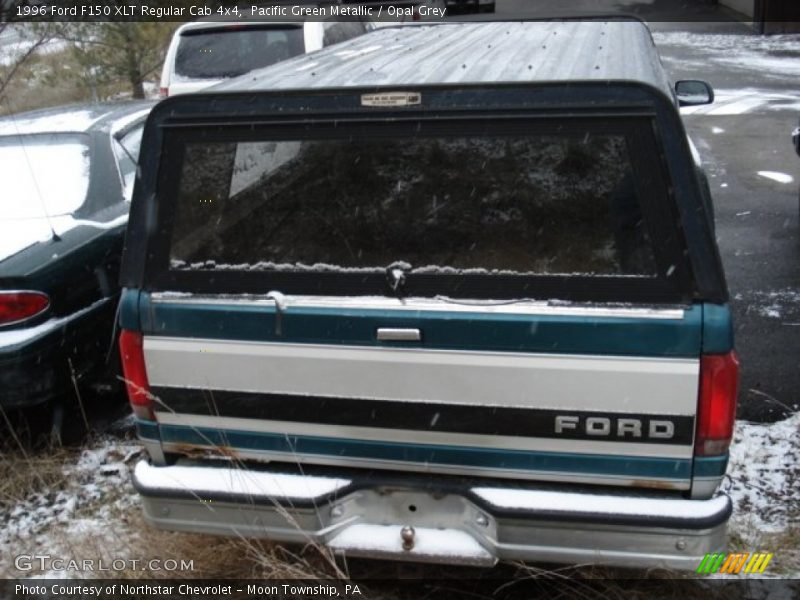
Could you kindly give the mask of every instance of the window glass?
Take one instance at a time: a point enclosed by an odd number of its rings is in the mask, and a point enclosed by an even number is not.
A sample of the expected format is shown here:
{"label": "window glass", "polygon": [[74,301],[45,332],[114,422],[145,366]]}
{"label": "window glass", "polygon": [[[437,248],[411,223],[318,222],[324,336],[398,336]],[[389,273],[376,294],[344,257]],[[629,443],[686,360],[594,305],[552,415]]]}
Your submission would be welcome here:
{"label": "window glass", "polygon": [[115,154],[122,178],[123,184],[123,194],[126,201],[131,201],[133,186],[135,179],[139,151],[143,132],[143,124],[131,130],[119,139],[115,139],[114,148]]}
{"label": "window glass", "polygon": [[588,132],[578,135],[542,135],[475,137],[362,138],[224,143],[188,143],[181,172],[171,250],[172,267],[180,269],[315,270],[381,270],[401,262],[411,273],[571,274],[652,276],[657,273],[651,245],[644,226],[625,137]]}
{"label": "window glass", "polygon": [[303,53],[304,49],[303,27],[289,27],[271,26],[267,27],[226,28],[197,32],[188,31],[183,34],[176,54],[175,71],[178,76],[195,79],[215,79],[233,77],[258,69]]}
{"label": "window glass", "polygon": [[0,141],[0,179],[3,183],[2,201],[0,201],[0,220],[13,219],[32,219],[48,216],[70,215],[83,205],[89,186],[90,152],[83,136],[53,135],[10,136]]}
{"label": "window glass", "polygon": [[339,21],[326,25],[323,40],[323,45],[328,46],[337,43],[359,36],[365,32],[365,28],[362,23],[355,21]]}

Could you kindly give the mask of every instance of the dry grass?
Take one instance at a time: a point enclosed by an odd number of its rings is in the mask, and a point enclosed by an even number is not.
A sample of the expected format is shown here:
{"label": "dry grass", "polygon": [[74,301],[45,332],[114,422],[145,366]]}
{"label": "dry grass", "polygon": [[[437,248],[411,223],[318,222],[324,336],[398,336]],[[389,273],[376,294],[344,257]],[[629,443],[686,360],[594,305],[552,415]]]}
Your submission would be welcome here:
{"label": "dry grass", "polygon": [[193,560],[193,570],[179,572],[125,571],[117,574],[121,577],[144,578],[225,578],[248,579],[339,579],[340,573],[330,565],[328,556],[322,555],[312,546],[290,549],[260,539],[228,537],[157,530],[145,522],[139,510],[121,517],[127,530],[134,533],[126,542],[127,553],[132,556],[162,559]]}
{"label": "dry grass", "polygon": [[771,571],[781,575],[796,577],[800,570],[800,524],[795,523],[786,530],[782,532],[765,536],[761,547],[766,551],[774,552],[775,556],[770,566]]}
{"label": "dry grass", "polygon": [[64,467],[75,456],[75,452],[67,450],[53,444],[48,444],[43,447],[35,447],[31,440],[35,435],[29,426],[30,421],[22,418],[18,418],[0,409],[0,510],[5,509],[19,502],[32,494],[60,487],[64,481]]}
{"label": "dry grass", "polygon": [[64,467],[74,456],[74,451],[54,448],[25,454],[18,451],[0,451],[0,509],[6,508],[15,504],[32,494],[41,492],[62,486],[65,480]]}
{"label": "dry grass", "polygon": [[756,551],[773,553],[774,557],[769,564],[766,574],[773,576],[797,577],[800,572],[800,526],[796,521],[783,531],[773,533],[761,532],[755,529],[748,530],[746,540],[738,536],[732,536],[728,546],[731,551],[748,552]]}

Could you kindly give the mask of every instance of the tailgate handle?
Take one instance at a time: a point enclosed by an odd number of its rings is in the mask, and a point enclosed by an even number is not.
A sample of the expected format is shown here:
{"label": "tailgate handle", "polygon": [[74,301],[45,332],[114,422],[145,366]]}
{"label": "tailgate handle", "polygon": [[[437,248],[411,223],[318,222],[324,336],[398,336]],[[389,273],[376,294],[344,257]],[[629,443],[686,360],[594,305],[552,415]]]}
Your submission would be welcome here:
{"label": "tailgate handle", "polygon": [[410,328],[377,328],[377,341],[397,341],[408,342],[421,341],[421,333],[420,329]]}

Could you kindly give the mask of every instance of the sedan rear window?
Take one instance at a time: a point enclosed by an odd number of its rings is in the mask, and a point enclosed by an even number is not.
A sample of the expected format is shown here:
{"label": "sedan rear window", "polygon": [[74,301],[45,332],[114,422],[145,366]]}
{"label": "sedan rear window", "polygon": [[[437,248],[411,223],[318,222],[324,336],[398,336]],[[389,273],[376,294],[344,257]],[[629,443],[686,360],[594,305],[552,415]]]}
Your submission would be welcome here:
{"label": "sedan rear window", "polygon": [[126,201],[130,202],[132,197],[132,192],[136,174],[137,163],[143,132],[143,124],[133,129],[120,138],[115,138],[113,148],[122,179],[123,187],[123,196]]}
{"label": "sedan rear window", "polygon": [[5,137],[0,140],[0,177],[3,199],[0,203],[0,220],[37,218],[73,214],[86,200],[89,183],[90,151],[82,136],[46,135]]}
{"label": "sedan rear window", "polygon": [[651,239],[644,224],[626,136],[588,130],[566,132],[496,135],[425,135],[423,130],[412,138],[372,135],[330,139],[291,139],[236,142],[191,142],[186,145],[180,176],[170,258],[173,269],[276,270],[283,271],[382,271],[395,264],[414,274],[522,274],[541,275],[568,274],[654,277],[657,271]]}
{"label": "sedan rear window", "polygon": [[302,27],[282,27],[278,26],[250,27],[231,26],[223,28],[195,31],[190,30],[182,33],[175,60],[175,73],[180,76],[195,79],[213,79],[234,77],[304,53],[304,36]]}

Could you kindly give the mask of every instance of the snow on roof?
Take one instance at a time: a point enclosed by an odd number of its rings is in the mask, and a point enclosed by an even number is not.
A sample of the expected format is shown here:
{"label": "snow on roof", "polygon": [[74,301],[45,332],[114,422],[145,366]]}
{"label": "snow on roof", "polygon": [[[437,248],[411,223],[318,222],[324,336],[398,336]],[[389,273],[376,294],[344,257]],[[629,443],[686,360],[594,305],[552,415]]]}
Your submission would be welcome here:
{"label": "snow on roof", "polygon": [[111,128],[111,134],[114,135],[122,131],[130,125],[134,123],[141,118],[149,114],[150,113],[152,106],[147,107],[124,116],[119,119],[114,121]]}
{"label": "snow on roof", "polygon": [[317,52],[300,56],[219,84],[208,91],[238,91],[303,88],[477,83],[620,80],[637,81],[652,85],[671,95],[669,82],[647,26],[636,20],[588,21],[566,21],[443,23],[405,27],[385,27]]}
{"label": "snow on roof", "polygon": [[129,115],[134,118],[130,113],[135,112],[137,117],[151,108],[156,103],[152,102],[132,102],[119,104],[85,104],[52,108],[11,115],[0,118],[0,136],[23,135],[46,133],[57,133],[86,132],[95,126],[118,115],[120,121],[126,120]]}
{"label": "snow on roof", "polygon": [[22,115],[18,116],[12,115],[0,120],[0,135],[34,134],[38,133],[63,132],[85,132],[96,122],[103,117],[105,113],[99,113],[88,109],[54,112],[49,111],[42,114]]}

